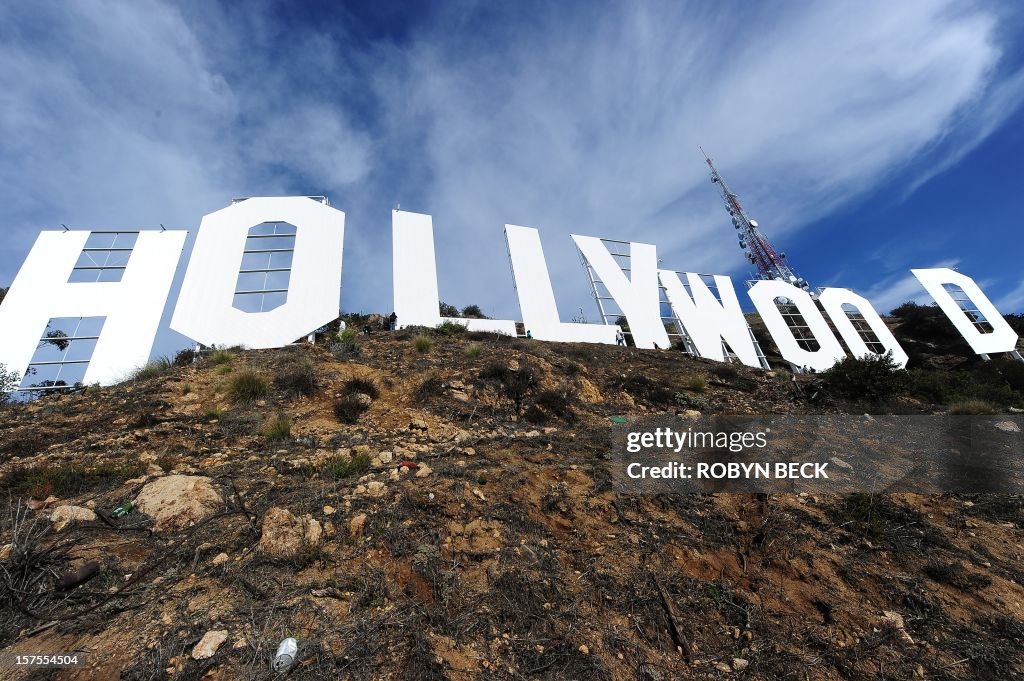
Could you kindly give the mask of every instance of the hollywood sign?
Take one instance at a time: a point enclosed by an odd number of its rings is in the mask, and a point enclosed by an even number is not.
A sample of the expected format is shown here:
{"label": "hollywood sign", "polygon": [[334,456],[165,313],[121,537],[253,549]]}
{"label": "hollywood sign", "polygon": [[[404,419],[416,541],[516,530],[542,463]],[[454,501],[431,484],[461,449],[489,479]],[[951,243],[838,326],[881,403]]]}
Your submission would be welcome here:
{"label": "hollywood sign", "polygon": [[[203,345],[239,345],[254,349],[283,347],[337,318],[346,214],[310,197],[246,198],[202,218],[169,327]],[[86,248],[91,231],[41,231],[0,307],[0,363],[24,376],[53,318],[102,318],[82,382],[111,384],[148,361],[187,235],[185,230],[139,231],[121,266],[82,267],[80,259],[94,249]],[[635,344],[641,348],[666,348],[671,345],[662,317],[662,289],[672,313],[700,357],[724,360],[723,340],[741,363],[756,367],[761,365],[730,277],[714,275],[717,296],[697,273],[684,273],[685,285],[676,272],[659,269],[655,245],[629,243],[629,268],[622,268],[600,238],[572,235],[573,241],[625,316]],[[816,302],[807,292],[784,281],[768,280],[755,283],[747,293],[786,361],[824,371],[847,354],[824,316],[857,357],[871,352],[846,313],[854,307],[882,345],[902,367],[908,358],[869,301],[844,287],[823,289]],[[401,326],[435,326],[447,321],[466,325],[470,329],[516,335],[515,320],[443,318],[440,312],[431,216],[396,210],[392,213],[394,308]],[[569,323],[560,320],[538,230],[506,224],[504,231],[524,327],[538,340],[615,344],[617,325]],[[911,270],[977,354],[1014,352],[1017,336],[974,281],[966,275],[944,268]],[[243,310],[235,302],[241,280],[251,274],[288,276],[284,285],[256,290],[282,297],[273,309]],[[778,308],[777,299],[785,299],[800,312],[819,349],[812,351],[801,345]],[[950,285],[962,291],[991,328],[981,329],[946,289]],[[81,270],[119,270],[119,281],[69,281]],[[247,265],[255,255],[289,252],[288,262],[276,268],[271,254],[258,266]],[[259,238],[292,240],[289,248],[253,248]],[[286,237],[259,228],[267,223],[295,226]]]}

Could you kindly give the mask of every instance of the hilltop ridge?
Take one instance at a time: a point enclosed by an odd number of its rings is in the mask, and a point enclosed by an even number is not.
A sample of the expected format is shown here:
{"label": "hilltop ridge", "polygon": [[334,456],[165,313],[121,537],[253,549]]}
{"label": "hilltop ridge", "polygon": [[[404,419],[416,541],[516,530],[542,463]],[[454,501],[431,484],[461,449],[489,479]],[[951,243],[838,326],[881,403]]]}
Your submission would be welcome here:
{"label": "hilltop ridge", "polygon": [[[0,487],[11,495],[3,527],[0,645],[4,651],[88,650],[88,667],[12,678],[107,679],[269,679],[276,643],[289,634],[299,640],[299,661],[288,678],[417,679],[535,679],[809,678],[1009,679],[1020,675],[1024,642],[1024,500],[1012,496],[621,495],[612,488],[608,460],[610,419],[657,413],[860,413],[865,405],[831,392],[820,376],[798,376],[692,359],[679,352],[528,341],[477,334],[406,330],[270,351],[225,350],[150,368],[126,383],[9,406],[0,421]],[[99,574],[76,588],[56,590],[56,579],[93,561]],[[943,412],[949,407],[906,395],[892,403],[920,413]],[[137,505],[121,519],[110,512],[130,499]]]}

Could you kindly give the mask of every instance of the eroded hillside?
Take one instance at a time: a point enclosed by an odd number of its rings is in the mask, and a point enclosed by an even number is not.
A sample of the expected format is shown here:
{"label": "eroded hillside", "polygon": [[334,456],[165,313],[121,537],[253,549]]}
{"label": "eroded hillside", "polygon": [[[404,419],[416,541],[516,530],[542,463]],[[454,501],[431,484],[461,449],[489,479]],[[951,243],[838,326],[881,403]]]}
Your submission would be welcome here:
{"label": "eroded hillside", "polygon": [[[279,351],[224,351],[126,383],[9,407],[0,421],[0,474],[5,498],[0,645],[9,652],[87,651],[88,667],[30,674],[3,670],[11,678],[108,679],[275,679],[270,663],[281,638],[297,637],[300,657],[288,678],[473,679],[992,679],[1021,678],[1024,648],[1024,499],[1004,496],[888,496],[619,495],[612,489],[608,458],[610,418],[645,413],[818,413],[860,409],[823,390],[814,376],[791,377],[689,359],[677,352],[543,343],[469,335],[420,337],[397,332],[324,348],[297,346]],[[93,561],[101,568],[92,580],[60,590],[57,580]],[[137,504],[125,517],[111,517],[111,510],[132,499]],[[943,409],[907,399],[905,406],[920,411]]]}

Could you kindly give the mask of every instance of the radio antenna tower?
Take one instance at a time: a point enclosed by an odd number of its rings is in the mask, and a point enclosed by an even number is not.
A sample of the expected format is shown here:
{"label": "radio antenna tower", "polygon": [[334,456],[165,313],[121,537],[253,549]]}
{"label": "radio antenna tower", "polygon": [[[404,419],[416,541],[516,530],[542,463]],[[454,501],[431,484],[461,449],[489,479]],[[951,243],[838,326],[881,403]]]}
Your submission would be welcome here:
{"label": "radio antenna tower", "polygon": [[699,147],[711,171],[711,181],[717,185],[738,236],[739,245],[744,251],[747,258],[757,269],[757,278],[764,280],[782,280],[810,292],[810,285],[801,277],[797,275],[787,263],[785,253],[777,251],[760,229],[756,220],[750,218],[740,203],[737,196],[729,187],[703,149]]}

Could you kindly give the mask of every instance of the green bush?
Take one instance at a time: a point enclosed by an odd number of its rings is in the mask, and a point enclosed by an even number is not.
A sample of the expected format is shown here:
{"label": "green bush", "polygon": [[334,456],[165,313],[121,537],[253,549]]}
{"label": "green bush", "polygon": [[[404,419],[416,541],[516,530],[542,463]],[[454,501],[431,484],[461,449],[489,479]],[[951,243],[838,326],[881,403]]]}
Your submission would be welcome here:
{"label": "green bush", "polygon": [[233,361],[234,355],[231,351],[224,349],[215,349],[207,355],[207,361],[211,364],[216,366],[223,365],[229,365]]}
{"label": "green bush", "polygon": [[421,353],[427,353],[433,348],[433,341],[427,336],[420,335],[413,339],[413,346],[415,350]]}
{"label": "green bush", "polygon": [[474,359],[478,357],[482,354],[483,349],[481,344],[476,342],[472,342],[465,346],[463,352],[464,356],[470,359]]}
{"label": "green bush", "polygon": [[228,388],[229,397],[233,402],[247,404],[266,397],[270,394],[270,386],[268,380],[256,371],[246,370],[238,373],[231,378]]}
{"label": "green bush", "polygon": [[447,303],[441,302],[439,305],[439,312],[441,317],[459,317],[459,309],[452,305]]}
{"label": "green bush", "polygon": [[446,321],[434,328],[435,333],[444,336],[449,336],[460,335],[466,333],[467,329],[465,325],[455,322]]}
{"label": "green bush", "polygon": [[351,456],[336,454],[326,460],[320,469],[336,478],[344,478],[359,474],[369,469],[371,464],[371,457],[366,454],[358,454]]}
{"label": "green bush", "polygon": [[286,440],[290,438],[291,434],[291,421],[285,415],[279,415],[265,422],[261,429],[261,435],[267,440],[272,442]]}
{"label": "green bush", "polygon": [[694,376],[687,380],[686,384],[686,388],[691,391],[698,392],[703,392],[706,390],[707,386],[706,380],[700,376]]}
{"label": "green bush", "polygon": [[164,375],[172,369],[174,365],[171,359],[164,357],[160,357],[135,370],[132,376],[132,380],[147,380]]}
{"label": "green bush", "polygon": [[836,393],[849,399],[860,399],[875,401],[891,398],[900,393],[907,387],[908,376],[906,371],[898,367],[890,351],[883,355],[869,354],[859,358],[848,355],[821,375],[827,386]]}
{"label": "green bush", "polygon": [[7,371],[5,364],[0,363],[0,405],[8,402],[10,398],[20,385],[20,378],[16,372]]}
{"label": "green bush", "polygon": [[973,400],[980,400],[1000,405],[1016,405],[1021,403],[1023,396],[1008,385],[1005,377],[999,370],[995,362],[987,362],[970,370],[959,370],[955,371],[926,368],[913,369],[909,371],[909,393],[919,399],[938,404],[949,404]]}

